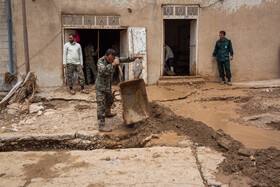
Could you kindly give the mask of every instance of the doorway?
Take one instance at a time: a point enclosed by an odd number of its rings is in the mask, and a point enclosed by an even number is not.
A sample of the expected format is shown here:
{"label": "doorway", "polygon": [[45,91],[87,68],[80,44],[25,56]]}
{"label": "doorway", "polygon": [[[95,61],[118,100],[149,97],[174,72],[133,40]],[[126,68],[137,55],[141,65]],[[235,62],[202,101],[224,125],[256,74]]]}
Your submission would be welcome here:
{"label": "doorway", "polygon": [[[83,69],[85,77],[87,76],[86,67],[85,61],[86,59],[84,52],[85,47],[91,42],[94,46],[94,50],[98,49],[99,47],[99,51],[95,57],[94,55],[94,61],[97,66],[97,63],[98,59],[105,55],[106,50],[110,48],[113,48],[116,52],[118,57],[120,53],[120,35],[121,29],[77,29],[75,30],[65,29],[65,42],[69,41],[67,40],[68,36],[70,33],[74,33],[75,35],[75,31],[78,33],[80,40],[79,44],[81,45],[83,53],[84,68]],[[112,84],[118,84],[119,82],[119,72],[115,71]],[[87,82],[87,79],[86,81],[87,84],[94,84],[94,82]],[[93,78],[92,72],[91,74],[91,78]]]}
{"label": "doorway", "polygon": [[196,62],[197,56],[196,58],[197,24],[197,19],[164,19],[164,38],[165,44],[170,47],[174,55],[174,71],[176,74],[176,76],[185,76],[196,75]]}
{"label": "doorway", "polygon": [[[95,50],[99,48],[99,53],[94,58],[95,64],[97,63],[98,59],[105,55],[106,50],[110,48],[113,48],[116,52],[117,56],[119,56],[120,42],[120,31],[122,30],[116,29],[77,29],[78,33],[80,37],[80,45],[82,46],[83,52],[84,54],[84,48],[89,44],[87,43],[91,43],[95,46],[94,47]],[[118,84],[119,82],[119,71],[115,71],[113,76],[113,80],[112,84]],[[84,71],[86,77],[88,75],[86,75],[85,66]],[[83,55],[84,61],[85,63],[85,55]],[[91,78],[94,75],[90,74]],[[92,84],[93,82],[89,83],[87,84]]]}
{"label": "doorway", "polygon": [[[112,48],[116,50],[118,56],[124,56],[142,55],[143,59],[139,61],[135,61],[130,63],[119,64],[123,71],[124,80],[132,80],[136,78],[136,74],[140,78],[144,79],[145,83],[147,83],[147,66],[146,43],[146,28],[140,27],[129,27],[122,29],[82,29],[78,28],[74,30],[72,29],[64,29],[64,43],[68,42],[68,35],[72,33],[74,35],[76,30],[79,35],[80,39],[80,43],[82,47],[83,51],[89,41],[94,44],[96,50],[99,45],[99,57],[104,56],[107,49]],[[119,75],[119,71],[115,71],[113,79],[113,84],[117,84],[121,81],[121,77]],[[65,76],[65,70],[64,73],[64,80],[66,83]],[[95,63],[97,62],[98,56],[95,59]],[[85,61],[85,57],[83,54],[84,59]]]}

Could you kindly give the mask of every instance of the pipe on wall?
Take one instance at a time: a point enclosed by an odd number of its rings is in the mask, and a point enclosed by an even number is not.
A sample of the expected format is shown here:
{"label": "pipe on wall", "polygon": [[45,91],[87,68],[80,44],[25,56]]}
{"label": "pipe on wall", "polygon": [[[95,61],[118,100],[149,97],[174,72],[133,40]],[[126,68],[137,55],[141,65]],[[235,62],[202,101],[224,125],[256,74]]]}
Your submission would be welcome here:
{"label": "pipe on wall", "polygon": [[11,8],[11,4],[10,0],[5,0],[6,10],[7,23],[8,33],[8,39],[9,55],[9,72],[12,74],[16,73],[15,72],[13,57],[13,38],[12,38],[13,36],[12,31],[13,33],[12,22]]}

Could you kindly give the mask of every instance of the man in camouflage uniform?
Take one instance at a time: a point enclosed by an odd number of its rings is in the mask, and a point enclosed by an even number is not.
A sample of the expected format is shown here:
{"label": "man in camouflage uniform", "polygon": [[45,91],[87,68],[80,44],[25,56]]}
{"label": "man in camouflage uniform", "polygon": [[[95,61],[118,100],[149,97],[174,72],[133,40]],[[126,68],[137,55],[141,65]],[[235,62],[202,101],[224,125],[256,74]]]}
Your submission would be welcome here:
{"label": "man in camouflage uniform", "polygon": [[92,82],[91,77],[91,72],[93,75],[93,83],[95,82],[97,75],[97,68],[95,63],[94,60],[93,56],[96,56],[99,51],[99,49],[97,49],[94,53],[94,48],[93,43],[92,45],[91,43],[87,45],[85,49],[85,53],[86,61],[85,59],[86,65],[86,71],[87,83],[89,84]]}
{"label": "man in camouflage uniform", "polygon": [[63,52],[63,67],[66,68],[67,84],[68,82],[69,90],[70,94],[74,95],[75,93],[75,91],[73,89],[73,82],[72,80],[74,71],[76,71],[78,75],[78,77],[80,84],[81,88],[81,92],[84,93],[88,94],[88,92],[84,90],[85,80],[83,70],[82,72],[83,64],[82,50],[81,45],[74,41],[75,37],[75,35],[74,34],[70,34],[69,37],[69,42],[68,42],[64,45]]}
{"label": "man in camouflage uniform", "polygon": [[119,64],[119,63],[130,62],[134,61],[137,58],[143,58],[142,55],[138,55],[134,57],[125,57],[115,58],[116,52],[112,49],[108,49],[105,54],[105,56],[104,56],[99,59],[97,64],[98,68],[98,72],[95,86],[96,90],[97,110],[97,117],[99,124],[99,131],[104,132],[111,132],[111,130],[106,130],[104,129],[105,123],[105,117],[112,117],[116,115],[111,113],[111,107],[114,101],[114,96],[111,89],[112,77],[114,73],[116,68]]}
{"label": "man in camouflage uniform", "polygon": [[[211,60],[215,61],[216,56],[217,57],[217,61],[219,73],[222,80],[221,84],[226,84],[225,79],[225,77],[224,68],[226,72],[226,76],[228,79],[227,83],[230,87],[232,85],[231,80],[230,61],[232,61],[234,52],[233,51],[231,40],[230,40],[225,37],[226,33],[225,31],[220,31],[219,34],[220,39],[216,42],[215,49],[213,53],[213,59]],[[230,53],[230,57],[229,55]]]}

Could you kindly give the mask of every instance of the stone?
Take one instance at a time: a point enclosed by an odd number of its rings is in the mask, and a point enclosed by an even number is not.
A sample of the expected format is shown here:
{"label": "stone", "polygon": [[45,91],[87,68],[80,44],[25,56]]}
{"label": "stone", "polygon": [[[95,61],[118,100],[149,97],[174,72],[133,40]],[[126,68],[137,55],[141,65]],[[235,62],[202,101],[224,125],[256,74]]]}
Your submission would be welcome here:
{"label": "stone", "polygon": [[222,131],[224,130],[218,129],[220,130],[215,131],[212,136],[215,140],[217,140],[225,135],[226,134]]}
{"label": "stone", "polygon": [[238,154],[240,155],[249,157],[255,154],[256,150],[252,149],[245,148],[241,148],[238,150]]}
{"label": "stone", "polygon": [[35,103],[30,105],[29,110],[31,114],[34,113],[36,113],[41,110],[44,110],[44,106],[43,108],[41,101],[40,103]]}
{"label": "stone", "polygon": [[18,132],[18,129],[14,128],[12,129],[11,130],[11,131],[16,132]]}
{"label": "stone", "polygon": [[95,141],[97,138],[99,134],[99,131],[95,130],[93,131],[82,131],[76,132],[75,137],[76,135],[76,139],[77,138],[85,140],[91,140]]}
{"label": "stone", "polygon": [[251,155],[250,158],[253,162],[255,159],[255,157]]}
{"label": "stone", "polygon": [[47,110],[46,110],[44,114],[44,116],[49,116],[55,114],[55,110],[51,109]]}
{"label": "stone", "polygon": [[229,150],[229,149],[231,146],[232,142],[226,138],[224,137],[221,138],[217,141],[219,146],[227,150]]}
{"label": "stone", "polygon": [[17,126],[16,122],[15,124],[14,122],[11,126],[13,127],[11,128],[16,128]]}
{"label": "stone", "polygon": [[159,139],[159,135],[151,134],[153,135],[151,135],[147,137],[143,140],[142,139],[141,145],[145,145],[153,139]]}
{"label": "stone", "polygon": [[38,111],[37,115],[40,116],[41,116],[43,112],[41,111],[42,110]]}
{"label": "stone", "polygon": [[32,118],[31,119],[27,119],[24,123],[25,124],[32,124],[34,121]]}
{"label": "stone", "polygon": [[31,130],[36,130],[36,126],[32,125],[34,126],[31,126]]}
{"label": "stone", "polygon": [[18,111],[19,110],[11,109],[7,109],[7,113],[13,115],[15,115]]}
{"label": "stone", "polygon": [[72,134],[44,134],[36,136],[33,136],[34,140],[40,141],[49,140],[58,140],[56,141],[66,140],[75,139],[75,135],[74,133]]}
{"label": "stone", "polygon": [[6,107],[9,109],[19,110],[21,108],[21,104],[19,103],[13,103],[9,105]]}

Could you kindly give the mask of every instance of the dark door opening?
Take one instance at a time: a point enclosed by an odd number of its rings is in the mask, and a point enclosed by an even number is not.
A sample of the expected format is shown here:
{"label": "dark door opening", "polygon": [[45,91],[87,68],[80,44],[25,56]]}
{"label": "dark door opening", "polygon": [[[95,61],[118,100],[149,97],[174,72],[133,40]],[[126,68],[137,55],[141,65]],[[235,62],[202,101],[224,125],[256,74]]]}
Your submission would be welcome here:
{"label": "dark door opening", "polygon": [[192,20],[190,19],[172,19],[170,20],[164,20],[165,22],[165,44],[169,46],[171,49],[174,55],[174,72],[175,72],[177,76],[183,76],[190,75],[190,58],[191,28],[191,24]]}
{"label": "dark door opening", "polygon": [[[98,49],[98,43],[99,45],[99,58],[100,58],[105,55],[106,50],[110,48],[113,48],[117,52],[117,56],[119,56],[120,50],[120,31],[122,30],[116,29],[77,29],[80,38],[80,42],[79,42],[82,47],[83,52],[84,54],[84,50],[86,46],[91,42],[94,46],[94,50]],[[120,73],[116,70],[113,77],[113,84],[118,84],[119,82],[119,78],[118,73]],[[96,64],[98,60],[98,56],[94,56],[95,65]],[[86,70],[85,72],[86,67],[84,67],[84,73],[86,77]],[[85,55],[83,54],[83,59],[85,63]],[[87,84],[91,84],[94,82],[88,83],[87,81]],[[99,33],[99,39],[98,36],[98,31]],[[91,73],[91,77],[93,76]]]}

